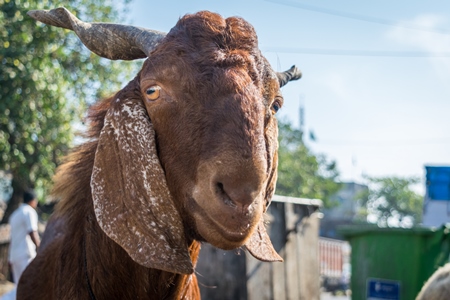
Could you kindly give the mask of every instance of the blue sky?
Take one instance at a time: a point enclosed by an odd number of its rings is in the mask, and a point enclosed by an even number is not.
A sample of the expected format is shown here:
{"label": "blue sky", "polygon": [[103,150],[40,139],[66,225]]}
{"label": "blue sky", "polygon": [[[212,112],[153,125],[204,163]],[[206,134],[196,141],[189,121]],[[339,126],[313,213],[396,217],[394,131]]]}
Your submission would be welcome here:
{"label": "blue sky", "polygon": [[[304,130],[314,132],[317,141],[305,140],[315,154],[323,154],[329,159],[336,160],[343,181],[363,182],[362,175],[377,176],[413,176],[424,177],[424,165],[450,165],[450,1],[379,0],[371,1],[341,0],[277,0],[177,1],[173,0],[157,1],[134,0],[131,5],[130,18],[133,25],[160,30],[168,32],[181,15],[207,9],[225,17],[240,16],[250,22],[258,33],[260,48],[275,70],[282,71],[295,64],[303,71],[303,78],[283,88],[285,103],[278,117],[289,119],[294,126],[299,126],[299,106],[303,105],[305,118]],[[423,193],[423,183],[418,189]]]}

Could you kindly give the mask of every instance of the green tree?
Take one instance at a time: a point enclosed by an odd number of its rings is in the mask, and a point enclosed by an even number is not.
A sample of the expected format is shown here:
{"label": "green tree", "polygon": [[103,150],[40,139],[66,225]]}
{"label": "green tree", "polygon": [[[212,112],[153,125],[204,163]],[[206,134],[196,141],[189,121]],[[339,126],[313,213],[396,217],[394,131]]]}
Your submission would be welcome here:
{"label": "green tree", "polygon": [[382,227],[410,227],[421,222],[422,218],[422,213],[423,197],[412,190],[412,186],[419,183],[419,178],[411,177],[377,177],[379,178],[369,177],[368,182],[369,189],[358,197],[362,206],[359,215],[363,217],[368,217],[370,222],[375,223]]}
{"label": "green tree", "polygon": [[73,141],[75,124],[79,124],[86,107],[96,99],[107,95],[105,91],[112,92],[117,90],[127,81],[126,77],[135,69],[135,65],[124,62],[112,62],[90,53],[72,32],[40,23],[26,15],[27,11],[35,9],[48,9],[65,6],[81,19],[88,21],[121,21],[119,17],[130,0],[124,0],[114,5],[109,0],[58,0],[54,1],[0,0],[0,161],[0,169],[12,174],[13,178],[12,184],[14,191],[2,222],[6,222],[10,214],[20,202],[23,191],[33,186],[38,193],[39,199],[43,200],[47,193],[51,178],[59,161]]}
{"label": "green tree", "polygon": [[338,191],[340,186],[336,181],[339,174],[335,161],[328,161],[324,155],[314,155],[302,141],[303,132],[293,128],[289,122],[281,120],[279,123],[279,156],[278,177],[276,193],[280,195],[289,196],[320,199],[324,201],[324,205],[328,207],[332,205],[330,197]]}

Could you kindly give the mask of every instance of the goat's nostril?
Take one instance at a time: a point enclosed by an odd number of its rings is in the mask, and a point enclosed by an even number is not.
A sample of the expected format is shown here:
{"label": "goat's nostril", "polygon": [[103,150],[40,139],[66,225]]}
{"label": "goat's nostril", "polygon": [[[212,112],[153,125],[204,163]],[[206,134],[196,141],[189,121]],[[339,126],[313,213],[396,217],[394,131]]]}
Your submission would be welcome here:
{"label": "goat's nostril", "polygon": [[217,185],[218,192],[223,193],[224,193],[223,184],[224,183],[218,182],[217,181],[216,187]]}
{"label": "goat's nostril", "polygon": [[227,205],[233,207],[237,206],[227,194],[225,191],[223,183],[219,182],[217,182],[216,185],[216,193],[223,202]]}
{"label": "goat's nostril", "polygon": [[234,208],[239,207],[246,209],[250,206],[254,199],[254,194],[251,189],[250,189],[244,184],[239,184],[235,185],[229,184],[225,184],[221,182],[216,182],[216,192],[220,199],[227,205]]}

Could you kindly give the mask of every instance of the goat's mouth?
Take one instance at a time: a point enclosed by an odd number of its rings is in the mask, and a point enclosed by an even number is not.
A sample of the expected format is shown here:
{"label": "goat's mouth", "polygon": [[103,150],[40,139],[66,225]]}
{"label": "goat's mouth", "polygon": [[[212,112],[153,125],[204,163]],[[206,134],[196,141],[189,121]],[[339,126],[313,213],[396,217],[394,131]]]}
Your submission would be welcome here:
{"label": "goat's mouth", "polygon": [[258,223],[263,212],[259,213],[258,203],[244,211],[238,210],[233,207],[225,208],[221,205],[218,207],[209,208],[204,208],[200,206],[196,199],[190,198],[189,204],[190,202],[191,213],[195,220],[197,233],[200,235],[201,239],[219,248],[226,250],[234,249],[243,245],[252,234],[254,229]]}

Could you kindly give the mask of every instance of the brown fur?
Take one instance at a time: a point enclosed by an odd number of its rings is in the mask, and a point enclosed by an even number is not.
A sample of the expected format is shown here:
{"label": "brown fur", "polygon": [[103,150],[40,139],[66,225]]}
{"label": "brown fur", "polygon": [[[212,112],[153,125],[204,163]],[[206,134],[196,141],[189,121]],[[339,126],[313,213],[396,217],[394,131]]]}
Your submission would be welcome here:
{"label": "brown fur", "polygon": [[[37,256],[24,273],[19,284],[18,299],[91,299],[93,295],[97,299],[201,299],[195,274],[179,274],[145,267],[135,262],[126,251],[109,237],[99,225],[94,210],[90,185],[97,148],[107,112],[113,108],[113,101],[128,99],[143,103],[156,132],[155,140],[159,158],[177,211],[182,221],[186,245],[194,267],[200,250],[200,242],[205,241],[224,249],[232,249],[246,244],[262,220],[261,215],[266,209],[273,194],[276,179],[277,155],[277,129],[271,106],[274,101],[282,102],[276,77],[257,47],[257,37],[251,25],[239,18],[224,19],[217,14],[202,12],[181,19],[164,40],[149,56],[138,76],[113,97],[100,102],[90,109],[88,141],[76,149],[59,169],[55,181],[54,192],[61,200],[49,223]],[[154,102],[145,100],[145,89],[155,84],[162,87],[160,100]],[[211,226],[211,219],[218,221],[225,229]],[[237,231],[242,232],[238,235],[227,233]],[[210,192],[211,184],[218,186]],[[256,248],[252,252],[260,254]]]}
{"label": "brown fur", "polygon": [[437,270],[435,272],[427,281],[422,288],[419,294],[416,298],[416,300],[445,300],[450,299],[450,264],[448,263]]}

